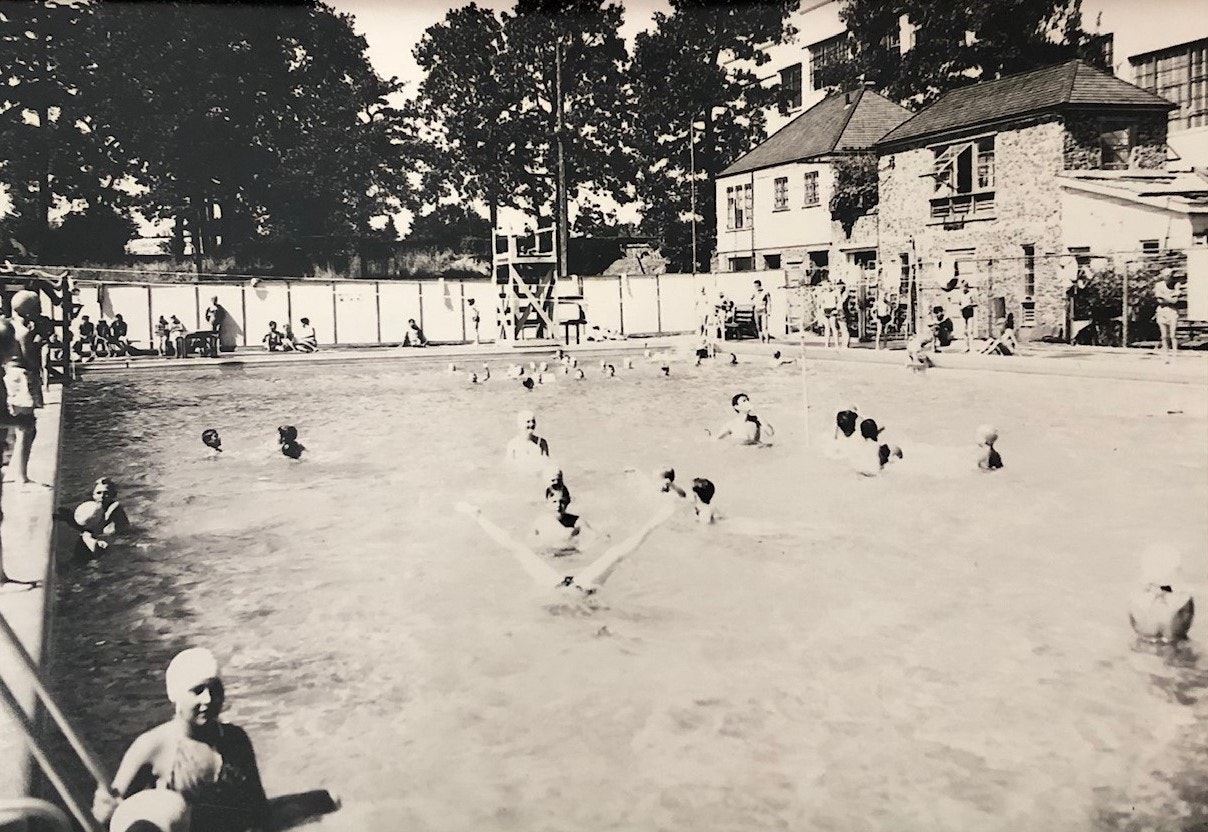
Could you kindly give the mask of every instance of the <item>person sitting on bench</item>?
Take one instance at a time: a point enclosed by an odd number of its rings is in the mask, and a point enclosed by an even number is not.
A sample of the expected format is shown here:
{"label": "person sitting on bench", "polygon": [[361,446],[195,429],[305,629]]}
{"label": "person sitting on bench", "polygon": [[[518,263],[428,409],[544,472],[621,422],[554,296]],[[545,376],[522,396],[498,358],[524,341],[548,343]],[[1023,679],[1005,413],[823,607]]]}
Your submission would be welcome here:
{"label": "person sitting on bench", "polygon": [[999,337],[990,341],[979,351],[983,354],[990,354],[1008,356],[1014,355],[1018,350],[1018,345],[1015,333],[1015,323],[1013,313],[1007,313],[1002,332]]}

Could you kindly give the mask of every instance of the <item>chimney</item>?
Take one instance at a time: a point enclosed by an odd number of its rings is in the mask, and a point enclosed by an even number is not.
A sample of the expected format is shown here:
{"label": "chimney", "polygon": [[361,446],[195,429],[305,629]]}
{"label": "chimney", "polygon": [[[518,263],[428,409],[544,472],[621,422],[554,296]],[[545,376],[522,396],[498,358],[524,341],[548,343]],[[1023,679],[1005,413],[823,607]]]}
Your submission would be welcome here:
{"label": "chimney", "polygon": [[865,90],[873,91],[876,89],[877,85],[876,81],[869,79],[865,79],[863,82],[863,86]]}

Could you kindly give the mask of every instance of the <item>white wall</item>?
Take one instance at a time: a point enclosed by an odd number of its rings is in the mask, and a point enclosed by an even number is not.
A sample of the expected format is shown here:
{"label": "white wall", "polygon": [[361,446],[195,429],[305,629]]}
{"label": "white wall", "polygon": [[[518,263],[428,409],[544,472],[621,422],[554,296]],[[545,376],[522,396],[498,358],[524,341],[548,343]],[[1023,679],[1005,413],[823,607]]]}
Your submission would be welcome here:
{"label": "white wall", "polygon": [[1189,215],[1142,205],[1134,202],[1062,187],[1062,241],[1065,247],[1089,247],[1092,253],[1103,254],[1115,251],[1140,251],[1142,240],[1160,240],[1163,248],[1189,248],[1192,244],[1193,225]]}
{"label": "white wall", "polygon": [[[729,258],[755,255],[754,268],[760,269],[762,252],[795,247],[829,247],[832,243],[833,227],[829,207],[833,183],[832,169],[828,164],[799,162],[719,179],[716,184],[717,206],[717,245],[720,271],[728,270]],[[752,228],[739,231],[727,229],[728,216],[725,190],[733,185],[753,182]],[[808,207],[804,206],[805,172],[818,173],[819,204]],[[788,178],[788,204],[785,210],[775,210],[775,180],[781,177]]]}

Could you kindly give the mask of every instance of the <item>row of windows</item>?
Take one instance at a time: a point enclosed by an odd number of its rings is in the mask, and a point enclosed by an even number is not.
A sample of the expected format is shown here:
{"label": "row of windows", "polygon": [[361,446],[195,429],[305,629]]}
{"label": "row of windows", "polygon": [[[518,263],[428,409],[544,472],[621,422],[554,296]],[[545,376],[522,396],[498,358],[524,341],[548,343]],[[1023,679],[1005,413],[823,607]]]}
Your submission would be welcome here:
{"label": "row of windows", "polygon": [[[741,230],[753,227],[753,186],[748,183],[726,188],[727,215],[727,228],[731,230]],[[818,173],[813,171],[803,173],[803,208],[819,205]],[[787,210],[790,206],[789,176],[774,178],[773,183],[774,210],[778,211]]]}
{"label": "row of windows", "polygon": [[1208,39],[1202,39],[1173,49],[1133,59],[1135,84],[1180,105],[1170,115],[1171,124],[1183,128],[1208,125]]}

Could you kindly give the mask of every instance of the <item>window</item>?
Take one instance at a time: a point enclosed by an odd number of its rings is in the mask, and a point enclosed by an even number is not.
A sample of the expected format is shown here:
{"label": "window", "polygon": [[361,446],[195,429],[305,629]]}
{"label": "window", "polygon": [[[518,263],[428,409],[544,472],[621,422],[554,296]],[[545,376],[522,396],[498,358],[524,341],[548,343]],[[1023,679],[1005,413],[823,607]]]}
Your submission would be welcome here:
{"label": "window", "polygon": [[816,171],[811,171],[804,174],[804,206],[808,207],[819,205],[818,174]]}
{"label": "window", "polygon": [[1179,108],[1170,113],[1170,125],[1181,129],[1208,125],[1208,37],[1169,49],[1130,58],[1133,65],[1135,84],[1178,104]]}
{"label": "window", "polygon": [[1147,256],[1151,256],[1160,254],[1161,250],[1160,240],[1141,240],[1141,247],[1142,253]]}
{"label": "window", "polygon": [[1099,141],[1101,156],[1101,169],[1122,170],[1129,168],[1129,161],[1131,145],[1131,128],[1125,127],[1120,129],[1104,131],[1100,134]]}
{"label": "window", "polygon": [[1103,69],[1108,72],[1114,74],[1114,35],[1109,33],[1089,37],[1079,48],[1079,56],[1088,62]]}
{"label": "window", "polygon": [[861,270],[867,274],[867,280],[874,283],[876,279],[877,261],[877,252],[874,250],[863,250],[852,252],[848,255],[849,261],[855,269]]}
{"label": "window", "polygon": [[754,268],[754,257],[733,257],[729,259],[730,267],[730,271],[734,272],[741,271],[752,271]]}
{"label": "window", "polygon": [[829,275],[829,251],[824,250],[808,252],[809,265],[807,273],[810,275],[809,284],[815,285],[827,280]]}
{"label": "window", "polygon": [[752,211],[753,189],[752,184],[744,184],[727,188],[727,228],[733,230],[745,229],[752,226]]}
{"label": "window", "polygon": [[836,85],[839,80],[839,73],[850,57],[850,48],[849,37],[846,32],[809,46],[811,83],[812,89],[817,90]]}
{"label": "window", "polygon": [[768,255],[764,255],[764,268],[770,270],[779,270],[781,267],[781,254],[770,254]]}
{"label": "window", "polygon": [[774,181],[774,210],[779,211],[788,209],[788,177],[777,177]]}
{"label": "window", "polygon": [[782,113],[802,107],[802,65],[798,63],[780,70],[780,84],[784,97],[782,101]]}
{"label": "window", "polygon": [[931,217],[946,221],[960,221],[972,215],[992,216],[994,211],[995,156],[993,135],[935,149],[934,174],[937,196],[931,200]]}
{"label": "window", "polygon": [[1030,300],[1036,293],[1035,274],[1035,247],[1032,245],[1022,245],[1023,253],[1024,285],[1023,295]]}
{"label": "window", "polygon": [[910,256],[903,252],[900,256],[900,272],[899,295],[903,296],[907,296],[909,292],[911,275],[910,266]]}

